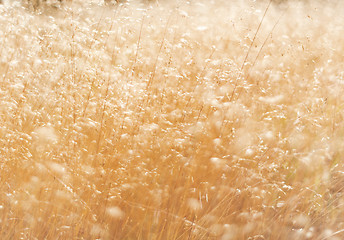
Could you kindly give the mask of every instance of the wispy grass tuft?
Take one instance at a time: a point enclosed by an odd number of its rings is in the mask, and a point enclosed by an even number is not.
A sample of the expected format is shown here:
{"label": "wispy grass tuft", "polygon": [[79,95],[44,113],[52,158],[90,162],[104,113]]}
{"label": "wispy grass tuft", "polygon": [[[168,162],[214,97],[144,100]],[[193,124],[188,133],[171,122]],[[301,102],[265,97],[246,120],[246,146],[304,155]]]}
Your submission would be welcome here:
{"label": "wispy grass tuft", "polygon": [[0,6],[0,122],[0,239],[294,239],[343,239],[344,181],[343,149],[344,69],[343,3],[339,1],[168,1],[154,2],[129,1],[111,5],[95,0],[74,0],[59,4],[52,1],[33,8],[19,1],[5,1]]}

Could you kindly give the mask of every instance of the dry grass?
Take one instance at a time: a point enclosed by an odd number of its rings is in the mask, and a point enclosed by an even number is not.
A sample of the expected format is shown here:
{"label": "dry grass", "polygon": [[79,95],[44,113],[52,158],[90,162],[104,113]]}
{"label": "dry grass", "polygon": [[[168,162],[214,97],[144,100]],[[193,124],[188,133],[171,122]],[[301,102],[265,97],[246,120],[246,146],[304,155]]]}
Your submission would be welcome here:
{"label": "dry grass", "polygon": [[342,239],[344,226],[344,140],[344,68],[343,3],[317,1],[270,4],[265,1],[173,1],[145,5],[134,1],[105,8],[99,1],[79,1],[60,5],[47,5],[33,11],[17,2],[0,5],[0,192],[0,239],[307,239]]}

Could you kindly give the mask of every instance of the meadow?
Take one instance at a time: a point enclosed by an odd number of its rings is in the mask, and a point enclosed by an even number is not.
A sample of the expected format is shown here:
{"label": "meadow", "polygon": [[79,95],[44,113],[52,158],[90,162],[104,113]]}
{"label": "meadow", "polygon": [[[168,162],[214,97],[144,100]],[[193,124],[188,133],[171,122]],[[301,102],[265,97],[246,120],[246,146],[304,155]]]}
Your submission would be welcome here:
{"label": "meadow", "polygon": [[336,240],[344,238],[344,32],[344,1],[292,1],[215,0],[142,2],[134,0],[109,5],[97,0],[74,0],[61,3],[52,1],[36,7],[21,1],[4,1],[0,10],[0,239],[189,239],[252,240],[275,239],[327,239]]}

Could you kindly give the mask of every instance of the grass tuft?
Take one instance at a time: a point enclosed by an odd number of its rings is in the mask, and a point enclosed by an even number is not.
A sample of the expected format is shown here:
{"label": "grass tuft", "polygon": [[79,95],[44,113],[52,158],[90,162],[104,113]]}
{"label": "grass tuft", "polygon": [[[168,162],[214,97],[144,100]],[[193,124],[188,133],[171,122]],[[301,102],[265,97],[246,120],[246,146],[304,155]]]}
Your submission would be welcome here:
{"label": "grass tuft", "polygon": [[52,2],[33,8],[24,3],[5,1],[0,7],[0,123],[0,239],[308,239],[340,239],[344,237],[344,166],[342,161],[344,128],[343,63],[344,42],[343,31],[343,3],[330,1],[172,1],[150,2],[130,1],[109,5],[93,0],[87,1],[75,0],[59,4]]}

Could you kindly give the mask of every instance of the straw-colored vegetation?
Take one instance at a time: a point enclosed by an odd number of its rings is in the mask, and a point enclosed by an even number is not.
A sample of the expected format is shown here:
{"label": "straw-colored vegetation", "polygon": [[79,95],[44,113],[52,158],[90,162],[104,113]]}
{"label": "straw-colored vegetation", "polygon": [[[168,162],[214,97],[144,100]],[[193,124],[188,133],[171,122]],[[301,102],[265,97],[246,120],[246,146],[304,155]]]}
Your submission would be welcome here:
{"label": "straw-colored vegetation", "polygon": [[171,1],[143,3],[134,1],[107,6],[98,0],[63,2],[52,1],[34,9],[24,2],[6,1],[0,8],[0,239],[7,239],[314,239],[343,239],[344,219],[344,67],[343,3],[339,1],[285,1],[269,5],[269,1]]}

